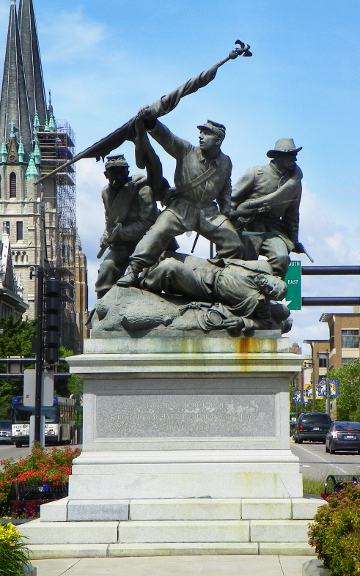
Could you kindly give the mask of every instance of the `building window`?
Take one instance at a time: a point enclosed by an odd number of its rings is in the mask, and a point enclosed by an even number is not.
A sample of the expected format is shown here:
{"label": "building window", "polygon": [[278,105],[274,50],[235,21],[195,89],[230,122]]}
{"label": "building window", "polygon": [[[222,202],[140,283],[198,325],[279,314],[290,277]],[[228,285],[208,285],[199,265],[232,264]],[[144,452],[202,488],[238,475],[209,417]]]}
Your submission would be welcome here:
{"label": "building window", "polygon": [[343,348],[359,348],[359,330],[357,329],[347,329],[341,331],[342,347]]}
{"label": "building window", "polygon": [[20,240],[24,240],[24,222],[16,222],[16,242],[19,242]]}
{"label": "building window", "polygon": [[16,224],[16,240],[19,241],[23,240],[23,222],[21,221],[17,221]]}
{"label": "building window", "polygon": [[328,354],[326,353],[319,353],[318,356],[318,362],[319,368],[327,368],[328,364]]}
{"label": "building window", "polygon": [[16,198],[16,175],[13,171],[10,175],[10,192],[9,197],[12,198]]}
{"label": "building window", "polygon": [[4,221],[3,224],[3,233],[5,233],[9,235],[10,235],[10,221]]}

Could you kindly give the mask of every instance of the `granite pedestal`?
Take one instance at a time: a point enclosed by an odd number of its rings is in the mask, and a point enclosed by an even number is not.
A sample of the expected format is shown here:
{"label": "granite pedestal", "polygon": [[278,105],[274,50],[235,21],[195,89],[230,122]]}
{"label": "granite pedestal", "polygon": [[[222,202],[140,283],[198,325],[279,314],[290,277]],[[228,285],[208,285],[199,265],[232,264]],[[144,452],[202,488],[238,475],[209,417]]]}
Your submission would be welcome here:
{"label": "granite pedestal", "polygon": [[[106,542],[130,546],[160,545],[191,543],[241,543],[247,551],[252,545],[259,552],[259,546],[283,545],[287,543],[296,550],[299,543],[306,547],[308,519],[312,518],[320,502],[303,498],[299,461],[289,449],[289,381],[301,368],[302,357],[289,352],[288,340],[283,337],[167,339],[153,337],[140,339],[120,338],[91,339],[86,342],[84,355],[69,358],[71,372],[84,378],[84,428],[82,453],[74,462],[67,499],[42,507],[40,523],[33,528],[39,530],[50,522],[57,522],[70,530],[74,523],[85,528],[91,522],[100,526]],[[106,529],[114,532],[108,542]],[[79,543],[86,543],[86,536],[79,537]]]}

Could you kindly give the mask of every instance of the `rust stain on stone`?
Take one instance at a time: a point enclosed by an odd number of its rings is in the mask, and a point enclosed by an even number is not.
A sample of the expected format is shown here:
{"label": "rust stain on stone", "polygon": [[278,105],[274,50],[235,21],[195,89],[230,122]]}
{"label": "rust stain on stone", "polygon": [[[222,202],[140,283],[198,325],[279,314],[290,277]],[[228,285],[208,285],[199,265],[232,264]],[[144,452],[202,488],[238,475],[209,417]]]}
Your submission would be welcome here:
{"label": "rust stain on stone", "polygon": [[251,338],[238,338],[236,341],[236,346],[237,352],[243,354],[264,352],[265,353],[270,353],[277,352],[277,343],[276,339],[268,338],[269,339]]}

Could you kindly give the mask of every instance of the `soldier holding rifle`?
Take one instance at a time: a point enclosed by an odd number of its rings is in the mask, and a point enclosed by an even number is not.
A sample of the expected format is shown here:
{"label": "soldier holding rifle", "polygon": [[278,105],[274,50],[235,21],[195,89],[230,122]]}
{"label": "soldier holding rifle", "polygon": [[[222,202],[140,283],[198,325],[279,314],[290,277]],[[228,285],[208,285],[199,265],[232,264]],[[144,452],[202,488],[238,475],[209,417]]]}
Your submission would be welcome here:
{"label": "soldier holding rifle", "polygon": [[125,271],[129,262],[129,257],[140,239],[155,221],[158,213],[151,189],[147,184],[147,177],[139,174],[129,178],[129,166],[123,155],[109,156],[105,165],[105,175],[109,184],[102,190],[102,196],[105,212],[105,231],[100,242],[100,250],[98,255],[100,259],[108,247],[109,251],[100,267],[95,287],[98,297],[101,298],[116,282]]}
{"label": "soldier holding rifle", "polygon": [[118,280],[118,286],[131,286],[135,284],[141,271],[155,263],[171,238],[187,231],[195,230],[217,245],[218,257],[235,258],[239,255],[240,242],[236,231],[227,217],[230,210],[231,178],[232,165],[230,158],[222,153],[221,145],[225,136],[225,126],[210,120],[199,126],[199,146],[195,146],[175,135],[151,113],[151,108],[146,108],[139,113],[151,135],[168,153],[176,159],[175,180],[175,189],[169,191],[165,200],[166,208],[138,245],[131,257],[127,274]]}
{"label": "soldier holding rifle", "polygon": [[299,228],[299,208],[302,190],[302,172],[296,163],[298,153],[303,147],[296,147],[292,139],[278,139],[273,149],[268,151],[267,156],[272,159],[268,165],[251,167],[235,184],[232,191],[232,210],[231,217],[239,233],[242,244],[242,258],[249,259],[254,259],[260,254],[266,256],[272,268],[274,275],[284,277],[288,269],[290,252],[307,253],[298,238]]}

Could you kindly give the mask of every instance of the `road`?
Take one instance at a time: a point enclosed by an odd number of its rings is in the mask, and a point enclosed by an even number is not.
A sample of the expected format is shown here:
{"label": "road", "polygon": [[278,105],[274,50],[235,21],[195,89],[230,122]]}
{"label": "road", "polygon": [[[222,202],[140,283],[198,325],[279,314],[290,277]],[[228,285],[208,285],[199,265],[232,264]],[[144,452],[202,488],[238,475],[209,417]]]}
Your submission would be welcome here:
{"label": "road", "polygon": [[26,447],[16,448],[15,445],[10,445],[0,444],[0,460],[11,458],[18,459],[29,454],[29,447]]}
{"label": "road", "polygon": [[[308,442],[300,445],[291,443],[291,449],[294,454],[299,457],[301,465],[301,471],[306,478],[325,480],[329,474],[360,474],[360,456],[355,453],[337,453],[332,455],[325,452],[325,445],[320,443],[312,443]],[[0,460],[8,458],[18,459],[29,454],[29,447],[16,448],[14,445],[4,445],[0,444]]]}
{"label": "road", "polygon": [[305,478],[314,479],[325,480],[329,474],[335,474],[339,475],[348,474],[355,474],[360,475],[360,456],[354,452],[342,452],[334,454],[325,453],[325,444],[319,443],[307,442],[300,445],[292,442],[291,449],[294,454],[299,457],[301,465],[301,472]]}

